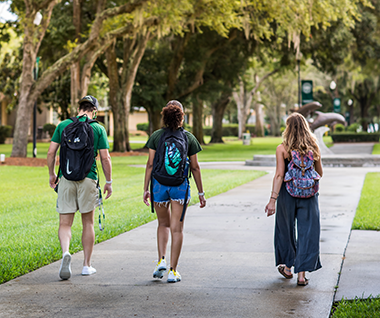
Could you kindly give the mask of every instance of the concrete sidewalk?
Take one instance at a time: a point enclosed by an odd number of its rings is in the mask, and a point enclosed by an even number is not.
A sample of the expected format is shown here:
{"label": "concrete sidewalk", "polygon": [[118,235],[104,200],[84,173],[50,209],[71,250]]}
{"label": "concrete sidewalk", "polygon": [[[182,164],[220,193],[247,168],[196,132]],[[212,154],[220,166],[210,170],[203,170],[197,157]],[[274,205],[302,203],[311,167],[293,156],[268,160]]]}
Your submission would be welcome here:
{"label": "concrete sidewalk", "polygon": [[[0,286],[0,317],[217,317],[328,317],[330,311],[346,245],[350,234],[350,230],[367,168],[326,168],[320,189],[321,227],[321,255],[322,269],[306,275],[311,279],[307,287],[296,287],[296,278],[286,280],[280,276],[274,265],[273,240],[274,217],[267,218],[264,209],[270,194],[274,168],[262,167],[246,167],[247,170],[263,169],[269,172],[266,176],[207,200],[207,206],[204,210],[194,205],[187,210],[184,245],[178,269],[182,276],[182,282],[168,285],[165,280],[152,280],[152,274],[157,257],[156,246],[156,225],[155,221],[95,246],[92,265],[97,269],[97,274],[89,277],[80,277],[83,253],[73,254],[73,277],[68,281],[58,281],[59,262],[49,265]],[[223,164],[205,164],[202,168],[225,168]],[[238,168],[243,163],[229,164],[229,169]],[[108,212],[108,220],[112,223],[112,212]]]}

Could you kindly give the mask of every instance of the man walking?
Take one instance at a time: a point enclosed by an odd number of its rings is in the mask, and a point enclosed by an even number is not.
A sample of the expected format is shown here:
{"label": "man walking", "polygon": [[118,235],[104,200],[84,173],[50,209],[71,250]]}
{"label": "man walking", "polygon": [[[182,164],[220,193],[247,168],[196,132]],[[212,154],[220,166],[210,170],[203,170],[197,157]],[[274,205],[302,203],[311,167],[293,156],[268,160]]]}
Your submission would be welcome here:
{"label": "man walking", "polygon": [[[51,141],[47,156],[47,160],[49,171],[49,181],[50,187],[54,189],[57,185],[56,180],[55,168],[56,156],[58,149],[61,144],[61,165],[64,147],[63,139],[67,137],[75,123],[82,122],[88,123],[88,130],[86,135],[90,136],[92,141],[92,133],[89,127],[91,127],[93,132],[93,145],[89,145],[94,152],[93,154],[87,157],[87,161],[92,161],[92,166],[89,162],[89,172],[82,180],[72,181],[73,171],[84,169],[70,165],[69,159],[59,170],[59,176],[58,196],[56,209],[59,214],[59,229],[58,234],[62,250],[63,256],[59,274],[60,278],[64,280],[71,278],[71,256],[69,252],[69,248],[71,237],[71,227],[73,223],[75,213],[79,210],[81,214],[83,227],[82,234],[82,241],[84,256],[82,275],[91,275],[97,272],[91,265],[91,257],[95,240],[94,223],[94,212],[99,203],[99,199],[100,191],[97,186],[98,178],[95,158],[99,149],[101,163],[106,180],[103,193],[107,193],[105,199],[108,199],[112,193],[112,181],[111,174],[112,170],[111,161],[108,149],[109,145],[106,132],[103,126],[92,120],[96,118],[99,104],[95,97],[89,95],[82,98],[79,102],[79,109],[78,120],[74,119],[68,119],[60,123],[57,127]],[[75,137],[72,143],[80,143],[80,138]],[[82,161],[85,156],[81,155],[80,157]],[[62,169],[65,170],[62,176]],[[71,142],[71,138],[67,142]],[[81,128],[82,131],[86,128]]]}

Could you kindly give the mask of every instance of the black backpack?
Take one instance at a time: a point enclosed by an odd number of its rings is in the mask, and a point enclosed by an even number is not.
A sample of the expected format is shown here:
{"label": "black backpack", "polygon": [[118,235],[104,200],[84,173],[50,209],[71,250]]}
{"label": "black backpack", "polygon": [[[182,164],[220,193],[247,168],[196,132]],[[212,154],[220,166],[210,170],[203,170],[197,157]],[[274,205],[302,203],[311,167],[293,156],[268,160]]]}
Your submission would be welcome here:
{"label": "black backpack", "polygon": [[185,181],[186,177],[184,174],[188,150],[188,139],[184,129],[182,128],[174,131],[166,128],[159,139],[153,164],[152,176],[162,185],[171,186],[179,186]]}
{"label": "black backpack", "polygon": [[[153,163],[152,178],[155,178],[160,184],[168,186],[179,186],[186,180],[188,181],[189,176],[185,174],[188,150],[188,138],[185,131],[182,127],[175,131],[165,128],[159,140],[156,151]],[[185,196],[184,209],[181,218],[182,222],[186,209],[189,184],[188,184]],[[151,182],[151,201],[153,202],[153,192],[152,179]],[[154,212],[153,204],[152,205],[152,212]]]}
{"label": "black backpack", "polygon": [[94,134],[90,123],[97,121],[89,119],[86,115],[86,120],[83,122],[76,117],[69,118],[74,121],[64,128],[61,138],[60,161],[60,165],[59,169],[67,180],[78,181],[85,179],[90,172],[96,156],[94,153]]}

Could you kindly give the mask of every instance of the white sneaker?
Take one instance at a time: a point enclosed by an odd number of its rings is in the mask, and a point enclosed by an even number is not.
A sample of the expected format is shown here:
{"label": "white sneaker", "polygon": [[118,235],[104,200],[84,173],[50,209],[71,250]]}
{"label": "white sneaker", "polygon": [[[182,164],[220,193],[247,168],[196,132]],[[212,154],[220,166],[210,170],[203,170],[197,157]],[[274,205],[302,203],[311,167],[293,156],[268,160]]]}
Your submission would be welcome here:
{"label": "white sneaker", "polygon": [[169,272],[167,282],[170,283],[180,282],[181,280],[181,276],[177,270],[177,272],[171,269]]}
{"label": "white sneaker", "polygon": [[59,277],[63,280],[68,280],[71,276],[71,255],[69,252],[65,252],[63,256],[59,272]]}
{"label": "white sneaker", "polygon": [[82,272],[82,276],[88,276],[96,273],[96,269],[91,266],[90,267],[88,266],[83,266]]}
{"label": "white sneaker", "polygon": [[157,264],[153,273],[153,278],[157,278],[162,279],[164,274],[167,270],[167,266],[166,261],[163,257]]}

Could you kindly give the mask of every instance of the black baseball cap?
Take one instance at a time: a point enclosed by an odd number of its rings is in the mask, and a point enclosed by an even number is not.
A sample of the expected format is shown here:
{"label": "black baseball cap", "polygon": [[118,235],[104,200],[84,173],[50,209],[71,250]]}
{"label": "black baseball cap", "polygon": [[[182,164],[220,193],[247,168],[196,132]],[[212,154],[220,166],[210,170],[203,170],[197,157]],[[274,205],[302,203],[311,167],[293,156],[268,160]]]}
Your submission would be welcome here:
{"label": "black baseball cap", "polygon": [[88,102],[91,103],[98,111],[99,105],[98,100],[94,97],[90,95],[88,95],[84,97],[79,101],[79,105],[80,104],[84,102]]}

